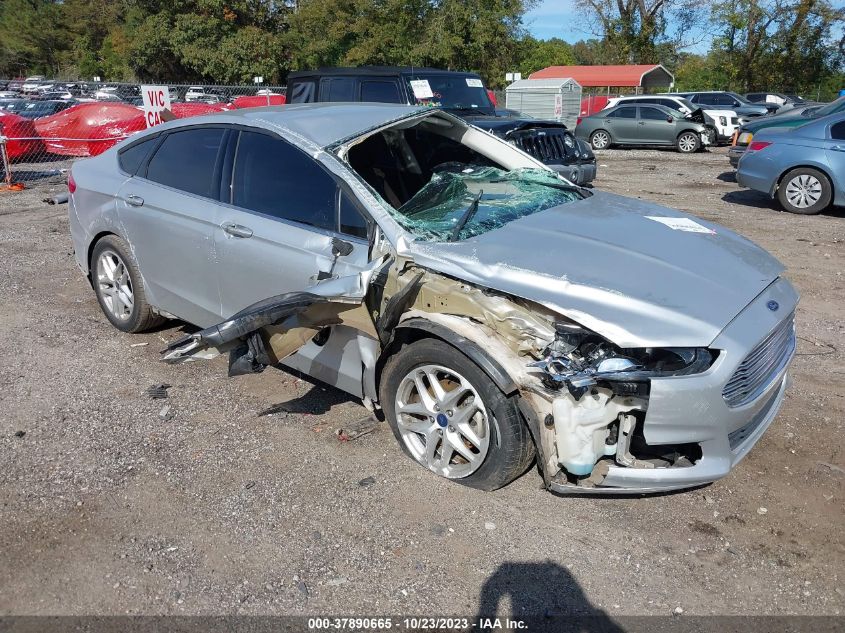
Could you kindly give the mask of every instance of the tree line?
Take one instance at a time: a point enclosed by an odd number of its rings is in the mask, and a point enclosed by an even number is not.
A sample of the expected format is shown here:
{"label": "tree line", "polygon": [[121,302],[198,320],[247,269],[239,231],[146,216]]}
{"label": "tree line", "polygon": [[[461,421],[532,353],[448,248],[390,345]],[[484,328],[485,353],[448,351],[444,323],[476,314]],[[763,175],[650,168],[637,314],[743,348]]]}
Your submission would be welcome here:
{"label": "tree line", "polygon": [[845,85],[845,9],[833,0],[572,0],[582,29],[593,35],[572,45],[562,39],[538,40],[528,35],[524,16],[539,0],[2,0],[0,7],[0,75],[10,77],[40,74],[71,79],[88,79],[99,76],[108,81],[151,81],[223,84],[251,83],[253,75],[262,75],[269,84],[282,84],[291,70],[333,65],[396,64],[471,70],[481,73],[492,88],[504,86],[506,72],[519,71],[524,75],[550,65],[587,64],[662,63],[675,74],[678,89],[788,90],[828,98]]}

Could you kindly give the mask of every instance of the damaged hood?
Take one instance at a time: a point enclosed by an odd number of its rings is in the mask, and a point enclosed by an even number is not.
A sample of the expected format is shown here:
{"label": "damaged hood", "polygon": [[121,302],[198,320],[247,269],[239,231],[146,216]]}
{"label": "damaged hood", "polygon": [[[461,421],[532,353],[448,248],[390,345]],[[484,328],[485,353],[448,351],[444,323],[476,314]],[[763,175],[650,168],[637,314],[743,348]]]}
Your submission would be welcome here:
{"label": "damaged hood", "polygon": [[600,191],[587,198],[564,204],[515,220],[500,228],[460,242],[410,242],[407,249],[418,264],[473,283],[536,302],[580,323],[622,347],[675,346],[679,347],[708,346],[725,326],[779,275],[784,267],[764,250],[732,231],[668,208]]}

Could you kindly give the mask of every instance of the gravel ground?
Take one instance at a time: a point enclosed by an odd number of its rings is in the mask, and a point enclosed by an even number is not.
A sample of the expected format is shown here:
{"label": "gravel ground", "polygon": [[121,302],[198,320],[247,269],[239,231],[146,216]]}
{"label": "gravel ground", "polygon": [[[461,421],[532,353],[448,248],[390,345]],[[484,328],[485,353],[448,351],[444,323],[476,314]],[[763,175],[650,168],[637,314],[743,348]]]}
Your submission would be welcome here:
{"label": "gravel ground", "polygon": [[[841,614],[845,608],[845,531],[844,379],[845,227],[841,213],[804,218],[779,212],[765,197],[737,188],[723,148],[692,156],[652,150],[614,150],[599,153],[600,172],[596,187],[669,205],[723,224],[756,241],[783,261],[803,298],[797,317],[800,339],[792,386],[781,414],[747,459],[724,480],[697,490],[659,496],[622,498],[565,498],[544,492],[535,470],[496,493],[477,492],[439,479],[403,457],[385,423],[356,441],[340,442],[335,434],[368,416],[360,401],[283,371],[227,379],[225,360],[168,367],[159,361],[159,349],[183,331],[177,322],[145,335],[124,335],[109,326],[73,261],[65,207],[46,206],[40,199],[64,186],[43,164],[28,178],[28,191],[0,194],[0,471],[0,614],[474,614],[479,607],[517,615],[603,611],[612,615],[689,614]],[[144,391],[155,383],[171,383],[168,400],[151,400]]]}

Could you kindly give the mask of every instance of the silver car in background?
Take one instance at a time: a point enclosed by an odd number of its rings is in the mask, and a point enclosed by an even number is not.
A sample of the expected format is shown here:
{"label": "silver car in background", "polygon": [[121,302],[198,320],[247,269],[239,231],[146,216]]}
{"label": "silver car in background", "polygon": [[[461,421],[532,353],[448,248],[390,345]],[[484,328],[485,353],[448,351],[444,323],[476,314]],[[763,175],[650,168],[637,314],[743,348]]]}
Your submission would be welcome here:
{"label": "silver car in background", "polygon": [[840,113],[818,119],[794,128],[766,128],[757,133],[739,160],[737,172],[737,181],[741,186],[757,190],[777,198],[783,208],[787,211],[800,214],[817,214],[831,206],[845,206],[845,114]]}
{"label": "silver car in background", "polygon": [[777,415],[788,383],[787,370],[795,349],[794,314],[798,297],[774,258],[738,234],[674,210],[573,185],[520,149],[440,109],[384,104],[309,104],[241,110],[170,122],[138,134],[97,157],[75,163],[70,176],[70,226],[77,264],[90,281],[106,319],[123,332],[138,332],[175,317],[197,328],[170,343],[162,359],[175,364],[228,354],[230,375],[248,375],[281,364],[304,372],[381,409],[405,454],[435,474],[488,491],[518,478],[536,461],[547,489],[564,493],[652,492],[695,486],[723,477],[746,455]]}

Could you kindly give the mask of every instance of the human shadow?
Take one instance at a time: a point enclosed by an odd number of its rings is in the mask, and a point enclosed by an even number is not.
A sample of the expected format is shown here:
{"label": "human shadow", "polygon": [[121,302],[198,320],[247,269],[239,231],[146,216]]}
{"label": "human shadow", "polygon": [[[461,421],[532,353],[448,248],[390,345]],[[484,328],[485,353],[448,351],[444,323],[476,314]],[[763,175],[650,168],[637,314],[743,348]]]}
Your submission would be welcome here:
{"label": "human shadow", "polygon": [[[625,630],[614,622],[605,611],[591,604],[578,583],[567,569],[552,561],[539,562],[505,562],[484,582],[480,593],[478,610],[473,623],[478,630],[495,628],[496,618],[504,625],[505,621],[524,622],[525,626],[501,626],[503,630],[522,628],[533,633],[544,632],[576,633],[581,632],[621,633]],[[502,611],[502,600],[507,597],[510,601],[510,615]]]}

